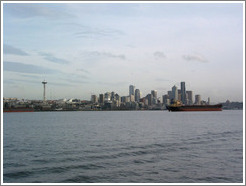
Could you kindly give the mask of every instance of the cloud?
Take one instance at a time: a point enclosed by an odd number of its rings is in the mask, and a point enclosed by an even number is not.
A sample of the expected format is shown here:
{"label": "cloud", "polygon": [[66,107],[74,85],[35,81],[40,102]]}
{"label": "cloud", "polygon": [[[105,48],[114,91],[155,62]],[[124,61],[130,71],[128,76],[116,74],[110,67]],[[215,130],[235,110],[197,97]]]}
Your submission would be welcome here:
{"label": "cloud", "polygon": [[36,84],[36,85],[41,84],[41,81],[38,80],[34,81],[36,80],[32,80],[26,79],[27,80],[23,79],[8,79],[10,80],[7,80],[11,82],[12,80],[12,83],[22,82]]}
{"label": "cloud", "polygon": [[208,61],[206,58],[200,55],[184,55],[182,56],[184,60],[189,61],[194,61],[203,63],[207,63]]}
{"label": "cloud", "polygon": [[83,72],[89,74],[90,72],[84,69],[75,69],[78,71]]}
{"label": "cloud", "polygon": [[[29,83],[37,85],[41,85],[41,81],[40,80],[36,80],[35,82],[35,80],[23,79],[7,79],[9,80],[4,80],[4,84],[18,84],[18,82],[21,82],[31,84]],[[70,83],[62,83],[52,82],[48,82],[48,86],[53,86],[51,85],[60,86],[65,86],[67,87],[68,86],[70,87],[75,86]]]}
{"label": "cloud", "polygon": [[3,44],[3,53],[6,54],[10,54],[24,56],[28,56],[28,54],[20,49],[14,47],[9,45]]}
{"label": "cloud", "polygon": [[11,85],[15,85],[17,83],[15,82],[11,79],[3,79],[3,84]]}
{"label": "cloud", "polygon": [[58,9],[57,4],[55,8],[54,4],[50,4],[34,3],[6,3],[5,5],[4,3],[4,8],[5,12],[10,14],[19,18],[27,18],[40,17],[55,18],[59,18],[70,17],[73,16],[63,11],[58,11]]}
{"label": "cloud", "polygon": [[155,54],[153,54],[156,59],[162,58],[166,58],[166,56],[163,52],[157,51],[155,52],[153,53]]}
{"label": "cloud", "polygon": [[33,79],[42,77],[41,76],[41,74],[34,74],[36,75],[32,74],[21,74],[19,75],[25,78],[32,78]]}
{"label": "cloud", "polygon": [[49,53],[45,53],[41,52],[39,54],[44,57],[44,59],[54,63],[63,64],[69,64],[70,62],[66,60],[59,58],[58,58],[53,55]]}
{"label": "cloud", "polygon": [[112,53],[106,52],[91,51],[89,52],[84,52],[81,54],[91,57],[103,57],[114,58],[118,58],[122,60],[125,60],[126,59],[125,55],[122,54],[118,55]]}
{"label": "cloud", "polygon": [[[70,83],[71,84],[83,84],[90,83],[88,81],[84,81],[79,79],[73,78],[61,78],[59,79]],[[83,79],[88,79],[86,78],[80,78]]]}
{"label": "cloud", "polygon": [[79,38],[93,38],[108,37],[112,37],[120,35],[124,35],[124,32],[121,31],[116,29],[108,28],[100,28],[85,26],[81,25],[80,28],[81,30],[78,32],[74,33],[75,36]]}
{"label": "cloud", "polygon": [[67,88],[67,86],[71,87],[75,86],[73,84],[69,83],[61,83],[53,82],[49,82],[50,85],[62,86],[62,87],[66,86]]}
{"label": "cloud", "polygon": [[4,61],[3,64],[3,70],[5,71],[9,71],[23,73],[40,74],[48,74],[59,73],[59,71],[48,68],[43,67],[34,65],[20,63],[18,62],[14,62]]}

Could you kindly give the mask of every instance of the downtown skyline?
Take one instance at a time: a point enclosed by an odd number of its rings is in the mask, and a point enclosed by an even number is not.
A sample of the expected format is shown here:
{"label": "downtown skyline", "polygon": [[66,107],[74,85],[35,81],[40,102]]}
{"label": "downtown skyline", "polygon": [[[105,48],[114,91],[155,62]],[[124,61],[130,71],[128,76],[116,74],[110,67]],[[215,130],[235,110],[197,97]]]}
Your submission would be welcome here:
{"label": "downtown skyline", "polygon": [[3,97],[13,97],[31,99],[42,99],[43,93],[43,87],[41,83],[44,79],[48,82],[47,87],[47,99],[77,98],[89,100],[92,94],[98,94],[102,92],[115,91],[122,95],[128,95],[128,85],[132,84],[139,88],[144,96],[152,90],[157,90],[159,95],[164,95],[174,85],[179,85],[180,81],[186,81],[186,88],[200,94],[205,98],[210,97],[213,102],[222,102],[228,99],[232,101],[243,101],[244,72],[243,55],[243,3],[235,3],[143,3],[55,3],[2,3],[3,13],[3,52],[3,60],[1,64],[3,68]]}

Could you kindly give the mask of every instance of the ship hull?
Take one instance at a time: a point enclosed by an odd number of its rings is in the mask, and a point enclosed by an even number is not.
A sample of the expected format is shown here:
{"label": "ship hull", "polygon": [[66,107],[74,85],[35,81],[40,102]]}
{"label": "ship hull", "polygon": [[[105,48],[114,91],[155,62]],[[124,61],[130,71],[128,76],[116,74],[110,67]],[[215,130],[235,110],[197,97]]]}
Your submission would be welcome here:
{"label": "ship hull", "polygon": [[4,107],[3,112],[34,112],[34,109],[32,108],[5,108]]}
{"label": "ship hull", "polygon": [[168,111],[172,111],[176,112],[181,111],[222,111],[222,105],[220,104],[216,104],[218,105],[195,105],[179,106],[167,106]]}

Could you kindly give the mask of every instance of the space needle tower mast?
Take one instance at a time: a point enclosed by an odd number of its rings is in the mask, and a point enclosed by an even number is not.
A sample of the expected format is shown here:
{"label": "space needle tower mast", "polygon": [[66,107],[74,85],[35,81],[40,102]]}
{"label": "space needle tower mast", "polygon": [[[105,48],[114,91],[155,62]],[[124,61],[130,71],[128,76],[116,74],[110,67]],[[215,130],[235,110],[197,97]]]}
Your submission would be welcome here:
{"label": "space needle tower mast", "polygon": [[47,101],[46,100],[46,93],[45,95],[46,89],[45,91],[46,87],[47,81],[44,80],[42,83],[44,85],[43,98],[43,102]]}

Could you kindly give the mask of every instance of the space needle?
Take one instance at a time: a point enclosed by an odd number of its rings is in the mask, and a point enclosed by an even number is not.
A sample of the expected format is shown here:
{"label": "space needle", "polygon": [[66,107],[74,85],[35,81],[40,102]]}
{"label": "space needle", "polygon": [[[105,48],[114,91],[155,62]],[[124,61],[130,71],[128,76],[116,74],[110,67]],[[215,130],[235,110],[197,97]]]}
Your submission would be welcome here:
{"label": "space needle", "polygon": [[42,83],[44,86],[43,98],[43,102],[47,101],[46,100],[45,88],[47,83],[48,82],[44,80]]}

